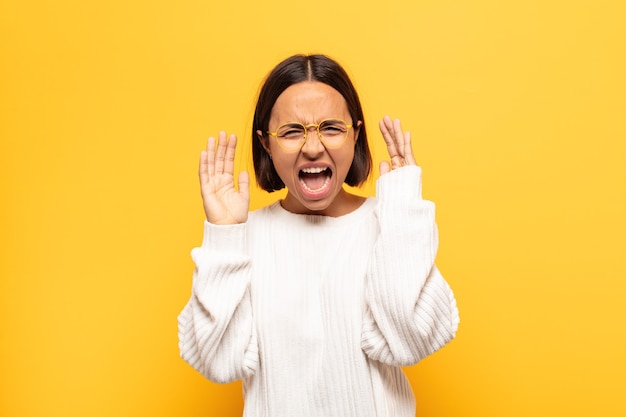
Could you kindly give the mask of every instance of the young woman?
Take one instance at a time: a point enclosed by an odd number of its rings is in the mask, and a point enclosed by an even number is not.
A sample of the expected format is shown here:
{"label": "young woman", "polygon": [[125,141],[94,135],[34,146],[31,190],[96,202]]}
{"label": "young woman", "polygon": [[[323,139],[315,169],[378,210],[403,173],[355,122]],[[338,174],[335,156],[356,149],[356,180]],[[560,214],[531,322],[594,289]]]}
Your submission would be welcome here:
{"label": "young woman", "polygon": [[195,268],[190,299],[179,317],[179,345],[182,357],[207,378],[220,383],[243,379],[246,417],[313,417],[415,416],[415,404],[411,388],[400,367],[414,364],[443,346],[455,336],[459,319],[454,295],[434,264],[438,242],[433,203],[421,198],[421,171],[415,162],[409,133],[402,131],[400,121],[385,117],[379,124],[391,160],[381,163],[376,198],[364,198],[347,192],[342,184],[361,185],[369,175],[372,166],[362,108],[356,91],[342,66],[324,55],[295,55],[278,64],[268,76],[260,92],[254,117],[252,137],[254,167],[258,185],[270,192],[287,187],[286,198],[249,214],[248,174],[240,173],[237,192],[233,175],[237,136],[220,132],[218,140],[209,137],[207,150],[201,153],[199,175],[206,219],[202,245],[192,251]]}

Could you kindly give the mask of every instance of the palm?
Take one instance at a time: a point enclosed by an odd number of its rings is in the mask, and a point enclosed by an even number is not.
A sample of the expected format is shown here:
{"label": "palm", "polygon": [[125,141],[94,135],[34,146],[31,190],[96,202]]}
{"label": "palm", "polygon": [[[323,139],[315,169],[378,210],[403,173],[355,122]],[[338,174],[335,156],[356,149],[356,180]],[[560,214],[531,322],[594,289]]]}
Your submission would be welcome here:
{"label": "palm", "polygon": [[239,177],[239,192],[235,187],[235,183],[233,174],[234,168],[234,158],[236,146],[236,136],[232,134],[228,141],[224,132],[220,132],[217,150],[214,138],[209,138],[207,150],[201,154],[199,175],[204,208],[207,220],[211,223],[220,225],[242,223],[247,220],[249,207],[248,176],[246,172],[242,172]]}
{"label": "palm", "polygon": [[386,161],[381,162],[380,169],[382,175],[392,170],[408,165],[417,165],[412,150],[410,132],[403,132],[399,119],[392,120],[389,116],[385,116],[379,123],[380,130],[386,143],[390,158],[390,162]]}

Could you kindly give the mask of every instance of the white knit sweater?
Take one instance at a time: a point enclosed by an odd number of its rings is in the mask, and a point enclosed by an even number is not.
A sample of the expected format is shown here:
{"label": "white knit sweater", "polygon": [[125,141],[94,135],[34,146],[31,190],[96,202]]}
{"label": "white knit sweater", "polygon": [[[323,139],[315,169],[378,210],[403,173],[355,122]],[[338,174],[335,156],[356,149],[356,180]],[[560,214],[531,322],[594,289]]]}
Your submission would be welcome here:
{"label": "white knit sweater", "polygon": [[433,203],[421,199],[421,171],[419,167],[404,167],[382,176],[377,183],[377,199],[371,198],[353,212],[337,218],[313,215],[298,215],[286,211],[277,203],[251,213],[246,224],[227,226],[216,226],[206,222],[203,246],[192,251],[195,268],[191,298],[179,317],[179,345],[182,357],[208,379],[221,383],[244,379],[245,417],[394,417],[415,416],[415,405],[412,390],[400,367],[414,364],[440,348],[455,336],[459,319],[454,295],[434,264],[438,242]]}

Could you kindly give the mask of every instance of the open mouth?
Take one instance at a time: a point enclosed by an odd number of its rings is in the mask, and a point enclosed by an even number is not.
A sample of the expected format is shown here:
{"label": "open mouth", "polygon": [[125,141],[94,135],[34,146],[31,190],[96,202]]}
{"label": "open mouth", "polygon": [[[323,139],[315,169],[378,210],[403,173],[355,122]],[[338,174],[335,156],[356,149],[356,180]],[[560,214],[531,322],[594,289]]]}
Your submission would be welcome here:
{"label": "open mouth", "polygon": [[312,193],[317,193],[323,191],[328,185],[332,176],[332,171],[327,167],[311,167],[300,170],[299,175],[299,180],[302,186],[308,191]]}

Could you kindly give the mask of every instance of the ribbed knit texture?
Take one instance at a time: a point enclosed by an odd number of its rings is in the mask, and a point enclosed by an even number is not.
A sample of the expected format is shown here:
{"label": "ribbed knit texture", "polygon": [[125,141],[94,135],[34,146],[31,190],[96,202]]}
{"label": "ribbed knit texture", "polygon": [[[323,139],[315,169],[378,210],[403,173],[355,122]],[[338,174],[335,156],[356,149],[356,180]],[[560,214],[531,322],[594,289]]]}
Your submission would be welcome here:
{"label": "ribbed knit texture", "polygon": [[400,367],[415,364],[447,343],[456,334],[459,318],[453,293],[434,264],[438,244],[433,203],[421,199],[421,170],[417,167],[405,167],[382,176],[377,182],[377,199],[370,198],[354,212],[337,218],[289,213],[277,203],[250,214],[247,224],[218,227],[205,222],[205,236],[201,247],[192,251],[195,268],[191,298],[179,317],[179,345],[182,358],[208,378],[221,383],[244,379],[245,417],[395,417],[414,416],[415,406],[412,390]]}

